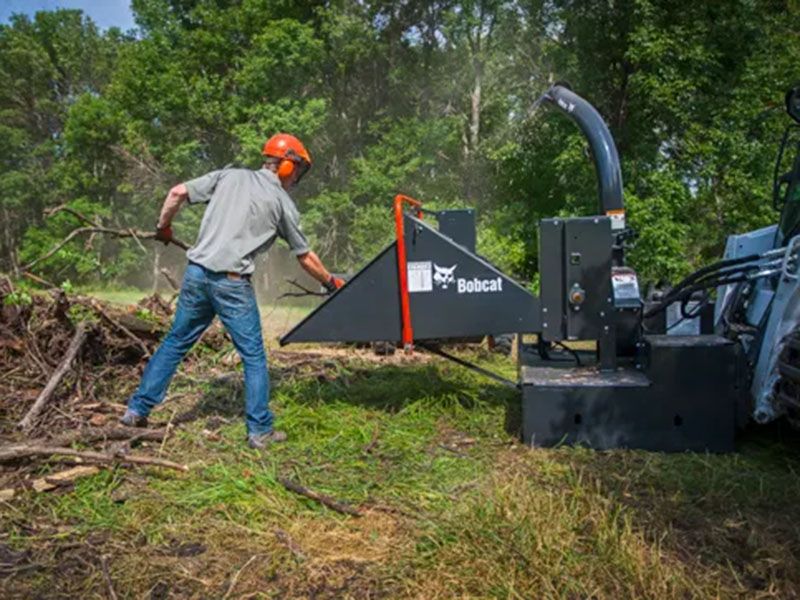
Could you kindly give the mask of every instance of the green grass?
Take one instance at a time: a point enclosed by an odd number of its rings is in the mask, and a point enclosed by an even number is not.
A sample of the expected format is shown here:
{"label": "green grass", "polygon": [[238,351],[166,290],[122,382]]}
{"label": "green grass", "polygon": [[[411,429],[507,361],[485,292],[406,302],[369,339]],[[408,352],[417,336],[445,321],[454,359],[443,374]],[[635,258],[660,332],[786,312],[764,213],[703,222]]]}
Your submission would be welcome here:
{"label": "green grass", "polygon": [[[506,429],[507,416],[514,413],[515,393],[441,361],[402,364],[402,356],[382,363],[353,357],[338,360],[321,375],[314,365],[289,377],[280,367],[273,370],[273,408],[290,441],[262,454],[245,448],[241,416],[241,384],[234,379],[216,383],[210,371],[204,384],[179,377],[171,393],[181,398],[164,404],[155,419],[166,423],[173,413],[194,407],[197,416],[165,444],[164,456],[191,465],[187,474],[151,469],[107,471],[78,482],[69,493],[32,495],[2,509],[9,545],[43,566],[0,582],[13,596],[93,597],[107,593],[97,562],[100,551],[110,556],[111,578],[122,597],[146,597],[154,588],[179,597],[210,597],[319,598],[589,598],[792,597],[800,591],[800,517],[797,448],[763,434],[746,438],[739,452],[728,455],[595,452],[580,448],[532,449],[519,445]],[[366,510],[363,518],[346,517],[285,490],[277,480],[280,475]],[[512,376],[514,367],[502,359],[474,354],[470,357]],[[180,548],[203,548],[199,554],[182,557]],[[229,421],[211,432],[220,417]]]}
{"label": "green grass", "polygon": [[120,288],[116,289],[108,288],[102,288],[100,289],[80,289],[79,293],[95,297],[102,301],[115,304],[130,305],[136,304],[142,299],[148,296],[149,292],[135,288]]}

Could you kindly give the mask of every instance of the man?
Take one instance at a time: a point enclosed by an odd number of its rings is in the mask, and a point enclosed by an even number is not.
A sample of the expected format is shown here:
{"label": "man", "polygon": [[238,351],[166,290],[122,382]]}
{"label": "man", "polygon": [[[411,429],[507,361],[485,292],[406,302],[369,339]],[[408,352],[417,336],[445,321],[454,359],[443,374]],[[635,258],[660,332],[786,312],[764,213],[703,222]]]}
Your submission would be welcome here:
{"label": "man", "polygon": [[287,134],[276,134],[263,147],[264,165],[258,170],[224,168],[175,186],[167,194],[157,225],[156,239],[168,244],[172,239],[171,223],[184,201],[207,204],[196,243],[187,253],[188,263],[172,328],[146,367],[138,389],[130,399],[121,423],[145,428],[150,411],[164,399],[169,384],[180,362],[217,314],[230,335],[244,365],[246,422],[249,446],[263,449],[268,443],[286,440],[285,433],[273,429],[273,416],[269,408],[269,379],[256,298],[250,281],[256,255],[269,249],[278,235],[285,240],[303,268],[332,292],[343,285],[343,281],[332,276],[309,246],[299,226],[299,214],[288,193],[311,167],[310,155],[299,139]]}

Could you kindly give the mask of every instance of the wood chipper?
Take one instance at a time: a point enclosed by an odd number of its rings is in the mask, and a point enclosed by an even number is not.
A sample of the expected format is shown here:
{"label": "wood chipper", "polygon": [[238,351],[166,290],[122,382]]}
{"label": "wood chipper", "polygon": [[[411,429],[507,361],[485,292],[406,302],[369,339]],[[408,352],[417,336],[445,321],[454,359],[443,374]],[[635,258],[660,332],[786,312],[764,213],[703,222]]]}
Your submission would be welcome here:
{"label": "wood chipper", "polygon": [[[724,259],[699,270],[675,286],[643,296],[635,271],[625,263],[625,250],[634,232],[626,225],[620,164],[615,143],[603,119],[591,104],[564,86],[553,86],[540,99],[573,119],[589,142],[598,180],[600,212],[597,216],[543,219],[539,224],[539,298],[476,253],[475,214],[472,209],[428,211],[420,202],[399,194],[395,199],[396,239],[281,339],[281,344],[300,342],[393,342],[409,351],[415,346],[433,350],[468,367],[477,367],[441,351],[434,343],[487,335],[517,333],[519,380],[513,383],[483,369],[478,370],[521,390],[523,440],[531,445],[583,444],[600,449],[623,447],[667,451],[731,451],[736,430],[751,417],[761,423],[786,415],[793,419],[800,404],[800,335],[796,331],[800,316],[800,297],[797,260],[800,222],[800,87],[787,93],[787,109],[794,122],[786,130],[776,166],[774,200],[782,212],[780,224],[728,238]],[[778,176],[788,148],[795,151],[790,171]],[[573,341],[590,341],[590,351],[567,346]],[[554,346],[563,346],[568,352],[554,352]]]}

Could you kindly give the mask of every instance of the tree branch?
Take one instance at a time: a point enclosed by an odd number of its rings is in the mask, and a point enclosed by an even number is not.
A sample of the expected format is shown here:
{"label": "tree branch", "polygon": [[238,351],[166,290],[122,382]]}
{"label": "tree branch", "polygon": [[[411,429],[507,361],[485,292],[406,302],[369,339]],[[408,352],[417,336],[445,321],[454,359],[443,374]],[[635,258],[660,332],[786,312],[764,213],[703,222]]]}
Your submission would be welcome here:
{"label": "tree branch", "polygon": [[[21,268],[22,271],[27,271],[37,264],[50,258],[74,238],[87,233],[101,233],[111,235],[120,238],[154,239],[156,234],[153,232],[146,232],[138,230],[129,229],[125,230],[119,229],[114,229],[95,225],[75,229],[46,253]],[[190,246],[177,238],[173,238],[172,243],[184,250],[188,250]],[[61,209],[70,211],[72,209]]]}
{"label": "tree branch", "polygon": [[141,339],[131,332],[130,330],[114,319],[106,312],[102,308],[94,299],[90,299],[90,306],[96,311],[107,321],[127,337],[136,343],[142,350],[146,358],[150,358],[150,353],[148,349]]}
{"label": "tree branch", "polygon": [[159,458],[143,456],[119,454],[109,454],[92,451],[81,451],[63,447],[18,444],[0,447],[0,463],[38,456],[52,456],[57,455],[74,457],[93,462],[154,465],[186,472],[189,470],[187,466]]}
{"label": "tree branch", "polygon": [[278,477],[276,480],[288,490],[320,503],[329,508],[339,513],[359,517],[363,516],[361,511],[353,507],[338,501],[326,495],[314,491],[283,477]]}
{"label": "tree branch", "polygon": [[32,429],[35,421],[51,398],[64,377],[70,369],[72,364],[82,347],[88,336],[88,329],[85,323],[80,323],[71,341],[67,351],[62,361],[56,370],[51,376],[48,382],[31,407],[17,426],[27,433]]}

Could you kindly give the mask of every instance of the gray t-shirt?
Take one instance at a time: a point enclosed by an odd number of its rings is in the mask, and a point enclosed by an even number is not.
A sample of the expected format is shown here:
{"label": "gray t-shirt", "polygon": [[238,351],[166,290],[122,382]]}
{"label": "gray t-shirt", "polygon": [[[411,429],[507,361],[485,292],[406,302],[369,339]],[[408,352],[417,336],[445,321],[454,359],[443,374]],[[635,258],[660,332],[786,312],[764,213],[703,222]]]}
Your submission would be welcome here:
{"label": "gray t-shirt", "polygon": [[300,229],[298,211],[293,201],[281,186],[278,176],[265,168],[258,170],[228,168],[211,172],[186,183],[190,204],[208,203],[195,245],[187,252],[188,259],[216,272],[233,272],[247,275],[254,271],[254,259],[256,255],[269,249],[278,235],[286,241],[294,255],[302,255],[309,251],[308,241]]}

